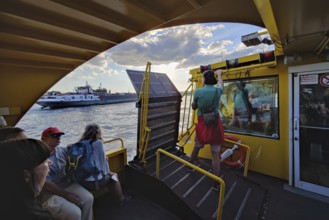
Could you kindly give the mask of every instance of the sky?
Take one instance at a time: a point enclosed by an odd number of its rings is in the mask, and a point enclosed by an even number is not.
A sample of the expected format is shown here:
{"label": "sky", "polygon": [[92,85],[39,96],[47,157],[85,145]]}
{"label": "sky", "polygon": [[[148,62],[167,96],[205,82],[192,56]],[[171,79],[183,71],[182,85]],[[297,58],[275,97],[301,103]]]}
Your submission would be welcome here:
{"label": "sky", "polygon": [[189,74],[189,70],[197,67],[252,54],[273,50],[273,46],[269,46],[264,44],[258,46],[246,47],[241,41],[241,36],[255,32],[259,32],[264,30],[263,28],[250,25],[234,23],[205,23],[199,24],[187,25],[155,30],[143,33],[120,44],[100,54],[74,70],[50,89],[63,92],[73,92],[75,87],[84,85],[87,83],[95,89],[99,87],[105,88],[109,90],[113,93],[118,92],[136,92],[127,74],[126,69],[135,70],[145,70],[147,62],[151,62],[151,72],[166,73],[179,91],[185,91],[188,85]]}

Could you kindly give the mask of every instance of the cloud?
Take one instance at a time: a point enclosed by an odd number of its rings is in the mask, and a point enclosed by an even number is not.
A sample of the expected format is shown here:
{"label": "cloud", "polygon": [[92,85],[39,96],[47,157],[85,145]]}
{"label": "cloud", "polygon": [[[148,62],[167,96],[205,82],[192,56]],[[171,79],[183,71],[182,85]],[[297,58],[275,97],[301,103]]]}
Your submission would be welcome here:
{"label": "cloud", "polygon": [[88,75],[84,75],[80,77],[82,78],[81,79],[87,80],[91,80],[96,79],[96,77],[91,75],[86,76]]}
{"label": "cloud", "polygon": [[228,59],[239,58],[237,57],[245,56],[253,54],[260,53],[271,50],[273,50],[272,46],[268,46],[270,45],[263,44],[256,46],[247,47],[242,43],[240,43],[236,45],[235,50],[230,53],[228,57]]}
{"label": "cloud", "polygon": [[109,64],[108,58],[107,60],[108,56],[107,53],[104,52],[93,58],[83,65],[83,68],[93,69],[97,69],[103,70],[108,67],[108,62]]}
{"label": "cloud", "polygon": [[[208,45],[205,41],[205,39],[210,39],[213,35],[214,31],[224,28],[224,25],[220,24],[214,25],[205,25],[198,24],[194,25],[188,25],[169,28],[147,32],[138,36],[119,45],[110,50],[109,54],[112,61],[120,65],[145,66],[146,62],[151,61],[153,65],[157,65],[175,62],[183,64],[176,66],[180,68],[190,67],[192,64],[195,65],[195,61],[188,62],[190,57],[194,60],[198,57],[207,57],[206,50]],[[212,50],[221,50],[222,43],[219,42],[216,44],[211,45]]]}
{"label": "cloud", "polygon": [[79,77],[85,79],[92,79],[91,75],[96,77],[99,76],[103,76],[105,75],[110,76],[114,74],[118,74],[110,67],[114,64],[112,64],[110,59],[109,58],[109,54],[105,52],[104,52],[93,58],[79,67],[70,74],[71,77]]}
{"label": "cloud", "polygon": [[[100,82],[109,84],[112,83],[111,87],[120,92],[126,90],[126,86],[131,86],[125,71],[125,69],[145,70],[146,64],[148,61],[152,63],[152,71],[157,72],[167,73],[169,77],[181,91],[185,87],[189,77],[189,70],[200,65],[205,65],[269,50],[274,48],[267,45],[255,47],[246,47],[240,40],[240,36],[260,30],[258,27],[242,24],[213,23],[209,24],[197,24],[180,26],[150,31],[139,35],[114,47],[107,51],[100,54],[84,64],[68,75],[71,82],[80,83],[84,83],[86,80],[91,83],[95,82]],[[128,83],[124,85],[119,85],[122,80]]]}
{"label": "cloud", "polygon": [[[152,65],[157,65],[173,63],[177,63],[176,69],[187,69],[194,68],[199,65],[205,65],[243,56],[257,52],[261,52],[266,49],[260,49],[255,47],[247,48],[241,43],[236,43],[231,39],[236,38],[237,33],[229,35],[226,33],[231,32],[229,27],[227,27],[223,24],[198,24],[194,25],[188,25],[156,30],[144,33],[121,44],[115,47],[108,52],[109,58],[112,62],[122,66],[133,66],[137,67],[146,65],[147,61],[151,61]],[[218,31],[226,38],[214,36]],[[235,31],[238,28],[234,26]],[[215,37],[217,40],[213,41]]]}

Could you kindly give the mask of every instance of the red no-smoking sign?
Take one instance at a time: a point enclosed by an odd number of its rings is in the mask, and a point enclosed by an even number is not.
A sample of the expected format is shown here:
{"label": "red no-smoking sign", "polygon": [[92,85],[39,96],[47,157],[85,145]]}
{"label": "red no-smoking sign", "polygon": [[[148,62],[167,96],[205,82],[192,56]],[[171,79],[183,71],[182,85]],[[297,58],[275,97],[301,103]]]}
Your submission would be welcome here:
{"label": "red no-smoking sign", "polygon": [[329,74],[324,74],[326,75],[321,76],[320,81],[320,83],[322,86],[329,87]]}

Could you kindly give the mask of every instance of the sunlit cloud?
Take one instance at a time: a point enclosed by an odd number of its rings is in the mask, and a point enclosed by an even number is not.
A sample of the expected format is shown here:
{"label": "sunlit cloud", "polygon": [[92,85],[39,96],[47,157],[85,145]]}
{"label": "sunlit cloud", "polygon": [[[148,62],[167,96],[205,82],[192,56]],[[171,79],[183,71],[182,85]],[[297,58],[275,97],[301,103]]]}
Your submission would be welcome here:
{"label": "sunlit cloud", "polygon": [[213,35],[213,31],[224,28],[224,25],[217,25],[207,26],[199,24],[195,25],[188,25],[152,31],[142,34],[124,43],[119,45],[109,52],[111,59],[116,63],[122,65],[127,65],[144,66],[148,60],[155,64],[159,64],[175,62],[181,62],[192,55],[198,54],[202,57],[205,51],[204,46],[205,42],[204,41],[205,38],[211,38]]}
{"label": "sunlit cloud", "polygon": [[270,46],[266,45],[255,47],[246,47],[240,40],[241,35],[265,30],[254,26],[238,24],[232,24],[212,23],[210,24],[200,24],[180,26],[150,31],[142,34],[118,45],[107,51],[103,52],[75,70],[70,74],[58,83],[55,87],[61,87],[69,88],[73,80],[75,84],[87,81],[91,84],[105,84],[111,87],[113,91],[123,92],[128,89],[134,91],[125,69],[144,70],[148,61],[152,63],[151,71],[166,73],[179,90],[184,90],[189,77],[189,70],[197,67],[201,65],[206,65],[256,53],[263,52],[270,49]]}

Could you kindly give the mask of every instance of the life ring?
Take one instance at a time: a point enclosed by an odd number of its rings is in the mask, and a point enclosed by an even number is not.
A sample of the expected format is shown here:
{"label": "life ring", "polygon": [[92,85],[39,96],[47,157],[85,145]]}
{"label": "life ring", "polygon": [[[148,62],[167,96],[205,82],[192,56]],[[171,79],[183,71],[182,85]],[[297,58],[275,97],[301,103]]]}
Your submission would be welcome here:
{"label": "life ring", "polygon": [[[227,159],[223,161],[223,163],[229,166],[238,167],[242,167],[245,163],[246,159],[246,155],[247,151],[245,147],[239,146],[238,145],[238,149],[240,152],[240,158],[236,161],[231,161],[227,160]],[[238,143],[244,144],[244,142],[238,138],[234,136],[226,135],[224,135],[224,138]]]}

